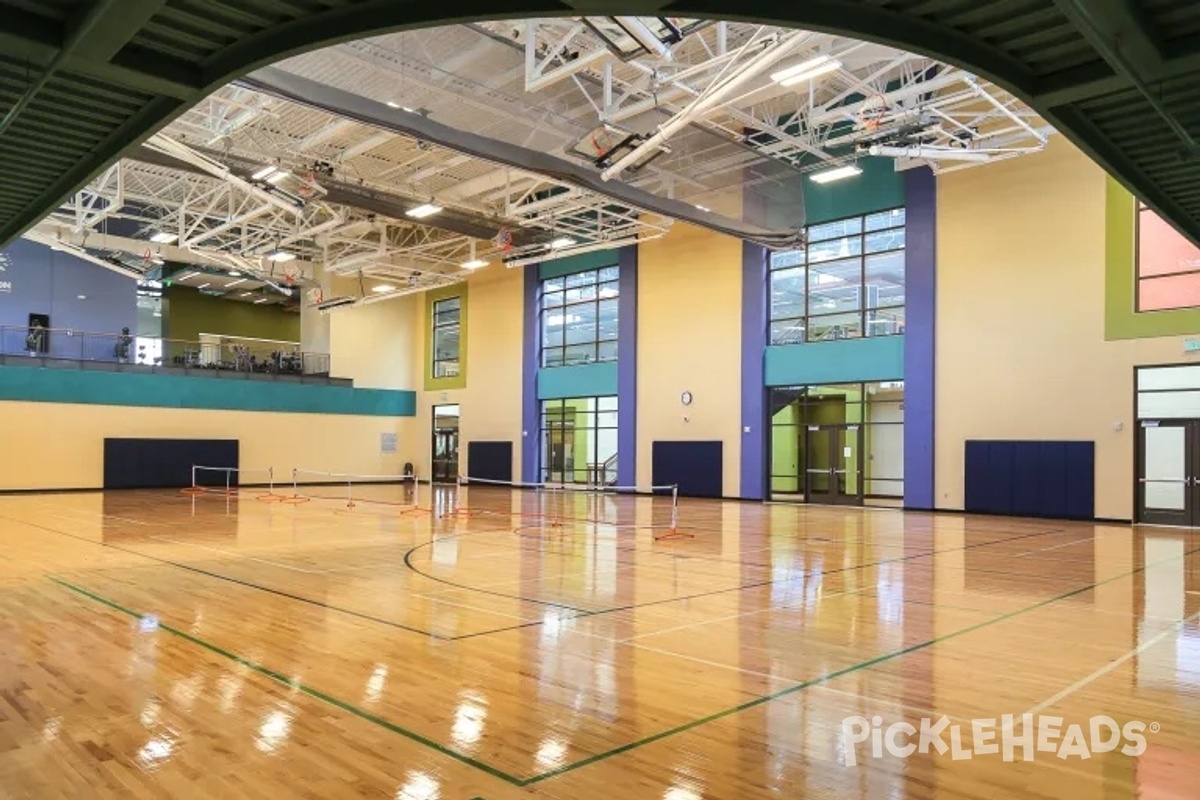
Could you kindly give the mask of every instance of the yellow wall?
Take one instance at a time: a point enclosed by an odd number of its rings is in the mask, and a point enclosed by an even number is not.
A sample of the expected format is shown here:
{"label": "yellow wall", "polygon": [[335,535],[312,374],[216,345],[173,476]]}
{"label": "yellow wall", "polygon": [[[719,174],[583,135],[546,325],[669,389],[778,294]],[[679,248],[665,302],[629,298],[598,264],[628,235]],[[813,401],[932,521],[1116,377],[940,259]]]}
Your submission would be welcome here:
{"label": "yellow wall", "polygon": [[380,434],[399,430],[397,418],[338,415],[228,411],[18,402],[0,402],[0,416],[20,424],[6,425],[0,435],[0,451],[12,456],[0,460],[0,487],[7,489],[100,488],[103,483],[103,442],[106,437],[154,438],[239,439],[241,465],[245,470],[274,467],[277,478],[289,481],[292,467],[364,474],[398,474],[405,459],[402,454],[381,455]]}
{"label": "yellow wall", "polygon": [[[638,270],[638,422],[637,480],[640,489],[647,489],[652,479],[652,442],[656,440],[721,440],[724,444],[723,494],[734,497],[740,492],[741,406],[741,318],[742,246],[739,240],[677,222],[666,237],[640,246]],[[695,398],[690,406],[681,405],[680,394],[689,390]]]}
{"label": "yellow wall", "polygon": [[1104,341],[1105,219],[1105,175],[1086,156],[1057,136],[1045,153],[941,176],[938,187],[938,282],[936,420],[936,503],[941,508],[962,509],[965,439],[1071,439],[1096,441],[1096,516],[1125,520],[1132,517],[1134,435],[1132,397],[1133,365],[1182,361],[1181,338]]}
{"label": "yellow wall", "polygon": [[419,324],[423,302],[421,294],[414,294],[361,306],[336,309],[329,313],[331,362],[332,376],[353,379],[356,388],[414,389],[420,352],[413,349],[412,344],[421,331]]}
{"label": "yellow wall", "polygon": [[[417,392],[417,415],[413,423],[413,459],[418,476],[429,477],[433,405],[456,404],[460,405],[460,474],[469,474],[467,444],[472,441],[511,441],[513,445],[513,478],[520,479],[522,399],[523,276],[522,269],[510,269],[494,264],[471,275],[465,348],[470,364],[465,388]],[[425,348],[430,346],[426,303],[416,305],[416,334],[409,343],[412,362],[418,371],[413,373],[412,387],[424,387]]]}

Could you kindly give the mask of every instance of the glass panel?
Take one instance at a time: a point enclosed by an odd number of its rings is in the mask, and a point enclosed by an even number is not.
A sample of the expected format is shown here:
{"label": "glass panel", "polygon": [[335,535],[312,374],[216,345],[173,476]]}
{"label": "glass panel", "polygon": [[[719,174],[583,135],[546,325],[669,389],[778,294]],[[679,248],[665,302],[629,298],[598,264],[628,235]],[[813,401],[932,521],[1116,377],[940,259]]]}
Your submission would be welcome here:
{"label": "glass panel", "polygon": [[770,278],[771,300],[770,319],[777,320],[804,316],[805,311],[805,269],[801,267],[772,272]]}
{"label": "glass panel", "polygon": [[563,365],[565,356],[564,348],[560,347],[550,347],[543,350],[543,365],[547,367],[559,366]]}
{"label": "glass panel", "polygon": [[1139,391],[1173,389],[1200,389],[1200,365],[1189,365],[1187,366],[1151,368],[1140,368],[1137,372],[1137,386]]}
{"label": "glass panel", "polygon": [[792,424],[779,424],[780,419],[795,420],[795,412],[791,409],[786,409],[775,416],[772,427],[771,474],[771,492],[778,493],[797,494],[803,491],[803,477],[801,473],[803,465],[803,443],[805,428]]}
{"label": "glass panel", "polygon": [[450,327],[434,328],[434,360],[457,359],[459,351],[459,330],[457,326]]}
{"label": "glass panel", "polygon": [[592,285],[596,283],[596,271],[586,271],[565,276],[565,286],[568,288]]}
{"label": "glass panel", "polygon": [[861,255],[862,251],[862,238],[858,236],[821,242],[810,243],[808,250],[808,261],[810,265],[815,263]]}
{"label": "glass panel", "polygon": [[903,249],[905,245],[905,232],[903,228],[873,232],[866,236],[866,253],[876,253]]}
{"label": "glass panel", "polygon": [[564,314],[557,311],[555,312],[543,314],[542,339],[542,343],[544,347],[561,345],[563,342],[563,330]]}
{"label": "glass panel", "polygon": [[862,229],[862,217],[856,217],[812,226],[808,230],[808,242],[813,242],[830,239],[861,233]]}
{"label": "glass panel", "polygon": [[826,428],[807,432],[807,466],[805,471],[807,484],[808,494],[810,498],[814,495],[829,494],[832,486],[833,451],[832,453],[833,440]]}
{"label": "glass panel", "polygon": [[590,363],[595,361],[596,345],[593,343],[578,345],[570,345],[564,348],[562,360],[562,364],[567,365]]}
{"label": "glass panel", "polygon": [[901,251],[869,256],[865,259],[865,275],[867,308],[873,308],[905,305],[905,272],[904,253]]}
{"label": "glass panel", "polygon": [[611,428],[615,429],[617,426],[617,411],[604,411],[596,413],[596,426],[603,428]]}
{"label": "glass panel", "polygon": [[596,305],[588,303],[571,306],[565,309],[565,343],[569,345],[595,341],[597,325]]}
{"label": "glass panel", "polygon": [[790,320],[782,320],[771,323],[770,332],[770,344],[775,345],[793,344],[805,342],[805,329],[804,319],[794,319]]}
{"label": "glass panel", "polygon": [[1186,476],[1186,431],[1182,426],[1144,427],[1143,475],[1145,479],[1145,505],[1147,509],[1181,511],[1185,509],[1186,489],[1184,481]]}
{"label": "glass panel", "polygon": [[906,218],[904,208],[899,208],[868,215],[865,219],[865,229],[869,232],[883,229],[904,226]]}
{"label": "glass panel", "polygon": [[878,497],[895,497],[902,498],[904,493],[902,480],[879,479],[873,478],[864,478],[865,494]]}
{"label": "glass panel", "polygon": [[856,338],[862,335],[862,326],[861,315],[857,312],[849,314],[840,314],[815,317],[811,317],[808,335],[808,341],[821,341],[848,338]]}
{"label": "glass panel", "polygon": [[616,339],[618,335],[618,303],[616,299],[600,301],[597,305],[597,319],[598,327],[595,333],[597,339]]}
{"label": "glass panel", "polygon": [[1200,418],[1200,391],[1175,391],[1173,392],[1140,392],[1137,398],[1137,417],[1144,419]]}
{"label": "glass panel", "polygon": [[601,411],[614,411],[618,410],[618,400],[617,396],[604,396],[597,398],[597,408]]}
{"label": "glass panel", "polygon": [[614,281],[618,280],[619,276],[619,267],[614,266],[598,269],[596,277],[599,282]]}
{"label": "glass panel", "polygon": [[846,496],[857,496],[861,490],[860,476],[861,466],[860,456],[861,428],[851,427],[838,430],[835,437],[839,450],[834,456],[835,474],[839,494]]}
{"label": "glass panel", "polygon": [[1200,250],[1149,208],[1142,207],[1138,214],[1137,249],[1138,266],[1137,273],[1140,278],[1200,270]]}
{"label": "glass panel", "polygon": [[791,251],[771,253],[770,258],[770,269],[780,269],[801,266],[805,263],[805,251],[803,249]]}
{"label": "glass panel", "polygon": [[846,312],[859,309],[861,300],[862,263],[858,258],[829,262],[809,268],[810,273],[808,289],[809,295],[809,316],[824,313]]}
{"label": "glass panel", "polygon": [[609,361],[618,359],[618,342],[610,340],[598,343],[597,348],[597,361]]}
{"label": "glass panel", "polygon": [[542,302],[543,308],[554,308],[562,305],[564,298],[563,292],[551,292],[543,294],[543,300]]}
{"label": "glass panel", "polygon": [[905,317],[905,307],[898,307],[867,311],[867,336],[883,336],[904,333]]}
{"label": "glass panel", "polygon": [[595,284],[588,285],[570,288],[565,289],[565,303],[571,303],[595,299],[597,288]]}
{"label": "glass panel", "polygon": [[619,282],[600,283],[598,290],[598,296],[602,299],[619,297]]}
{"label": "glass panel", "polygon": [[434,302],[434,316],[436,325],[440,325],[453,324],[459,322],[460,304],[460,299],[456,297]]}
{"label": "glass panel", "polygon": [[1153,311],[1200,306],[1200,271],[1186,274],[1140,280],[1138,287],[1138,311]]}
{"label": "glass panel", "polygon": [[542,286],[544,293],[560,291],[564,288],[564,280],[560,277],[543,280]]}

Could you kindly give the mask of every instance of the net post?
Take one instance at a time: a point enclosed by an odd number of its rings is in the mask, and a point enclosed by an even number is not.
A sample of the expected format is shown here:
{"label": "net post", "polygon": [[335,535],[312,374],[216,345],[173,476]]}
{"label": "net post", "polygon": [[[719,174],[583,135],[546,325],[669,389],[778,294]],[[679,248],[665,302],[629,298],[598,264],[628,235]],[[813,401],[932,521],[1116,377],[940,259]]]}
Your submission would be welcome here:
{"label": "net post", "polygon": [[269,493],[274,495],[274,487],[273,466],[268,468],[269,484]]}
{"label": "net post", "polygon": [[191,487],[193,491],[197,489],[197,479],[196,481],[197,471],[196,466],[194,463],[191,468]]}
{"label": "net post", "polygon": [[352,480],[349,478],[347,478],[347,508],[353,508],[354,504],[352,496]]}
{"label": "net post", "polygon": [[678,486],[677,484],[672,487],[671,527],[671,533],[673,534],[677,533],[678,519]]}
{"label": "net post", "polygon": [[226,477],[225,494],[228,498],[231,494],[230,490],[231,484],[232,468],[226,468]]}
{"label": "net post", "polygon": [[293,493],[293,498],[299,498],[298,487],[298,470],[294,467],[292,471]]}
{"label": "net post", "polygon": [[413,508],[415,509],[419,508],[419,480],[415,472],[411,476],[413,484],[412,493]]}

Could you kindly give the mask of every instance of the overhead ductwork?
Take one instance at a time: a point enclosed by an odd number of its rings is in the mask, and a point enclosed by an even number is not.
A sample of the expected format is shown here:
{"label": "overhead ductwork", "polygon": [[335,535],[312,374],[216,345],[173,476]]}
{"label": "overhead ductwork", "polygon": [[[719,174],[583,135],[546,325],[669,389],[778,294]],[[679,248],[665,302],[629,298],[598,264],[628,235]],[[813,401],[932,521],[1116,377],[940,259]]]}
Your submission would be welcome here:
{"label": "overhead ductwork", "polygon": [[604,180],[592,169],[549,154],[442,125],[420,114],[392,108],[364,97],[273,67],[266,67],[240,80],[241,85],[272,96],[379,128],[437,144],[450,150],[498,164],[541,174],[610,198],[623,205],[691,223],[700,227],[776,249],[796,247],[802,242],[802,220],[797,220],[797,228],[774,230],[751,225],[700,209],[689,203],[665,198],[621,182]]}

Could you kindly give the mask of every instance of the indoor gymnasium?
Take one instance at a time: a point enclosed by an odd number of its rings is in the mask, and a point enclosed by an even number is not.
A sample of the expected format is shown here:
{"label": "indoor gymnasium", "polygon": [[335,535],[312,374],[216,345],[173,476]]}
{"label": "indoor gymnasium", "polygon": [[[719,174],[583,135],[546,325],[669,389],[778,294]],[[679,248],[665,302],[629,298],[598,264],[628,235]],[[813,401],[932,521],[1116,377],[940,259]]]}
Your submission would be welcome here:
{"label": "indoor gymnasium", "polygon": [[1172,800],[1200,797],[1200,148],[1200,6],[1190,0],[842,0],[671,4],[678,16],[581,16],[581,11],[664,11],[650,2],[417,4],[366,0],[0,0],[0,798],[393,798],[397,800],[673,800],[1046,798]]}

